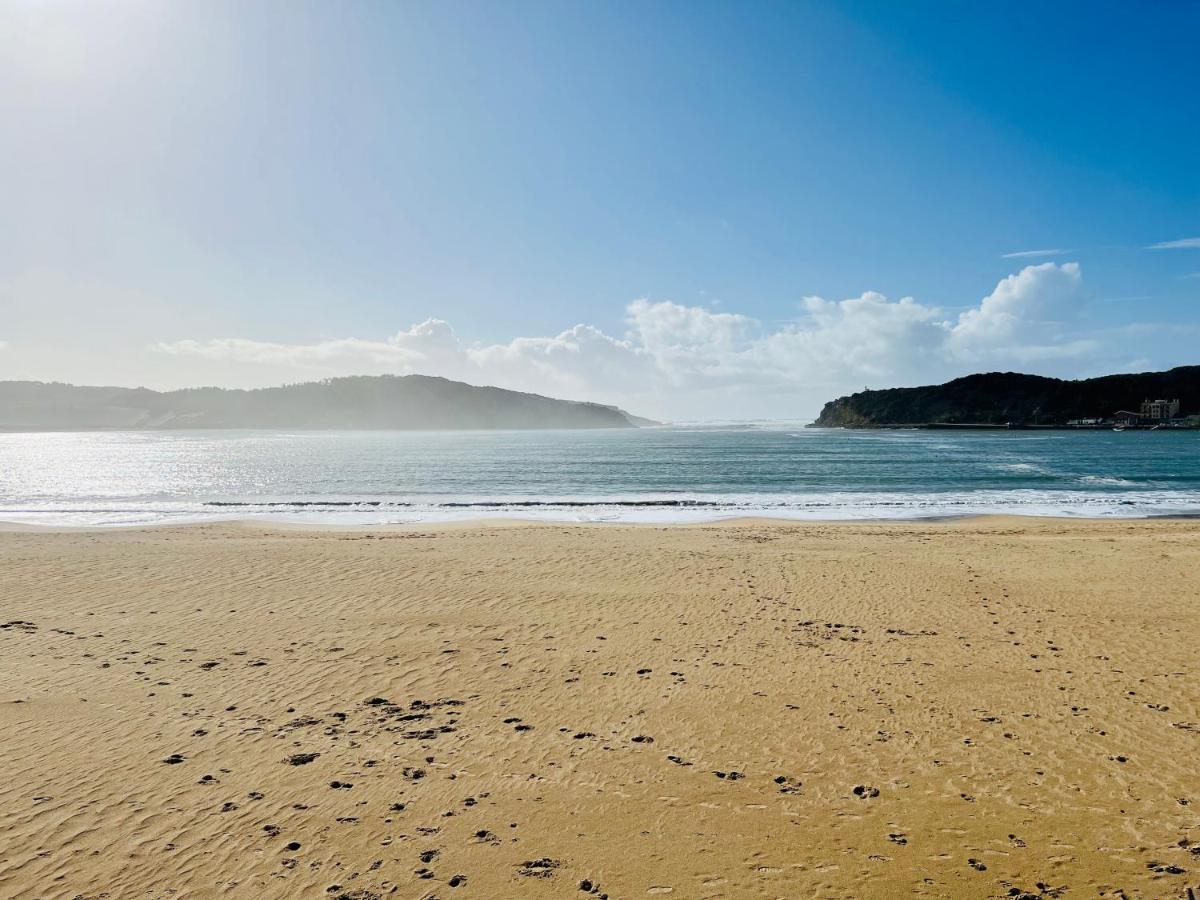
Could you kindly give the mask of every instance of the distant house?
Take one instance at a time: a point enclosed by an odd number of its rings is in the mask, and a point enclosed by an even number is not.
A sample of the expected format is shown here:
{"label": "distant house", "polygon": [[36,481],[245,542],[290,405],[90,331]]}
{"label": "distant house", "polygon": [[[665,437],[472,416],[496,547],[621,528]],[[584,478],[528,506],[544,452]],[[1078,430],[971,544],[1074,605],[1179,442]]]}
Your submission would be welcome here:
{"label": "distant house", "polygon": [[1126,410],[1122,410],[1114,413],[1113,420],[1116,425],[1125,426],[1137,426],[1141,421],[1142,417],[1140,412],[1135,412]]}
{"label": "distant house", "polygon": [[1155,422],[1169,421],[1178,415],[1180,407],[1180,399],[1168,400],[1163,399],[1151,400],[1147,399],[1142,402],[1140,414],[1141,418]]}

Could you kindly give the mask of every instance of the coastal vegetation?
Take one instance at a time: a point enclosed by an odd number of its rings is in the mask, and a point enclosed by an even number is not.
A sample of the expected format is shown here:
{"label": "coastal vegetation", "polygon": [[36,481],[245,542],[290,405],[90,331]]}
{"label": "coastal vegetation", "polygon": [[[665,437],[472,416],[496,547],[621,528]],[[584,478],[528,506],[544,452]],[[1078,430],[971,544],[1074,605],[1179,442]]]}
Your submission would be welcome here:
{"label": "coastal vegetation", "polygon": [[930,425],[980,425],[1067,426],[1069,422],[1090,419],[1109,420],[1122,410],[1138,411],[1145,399],[1162,397],[1181,398],[1183,414],[1200,412],[1200,366],[1183,366],[1160,372],[1115,375],[1079,380],[1067,380],[1009,372],[999,372],[969,375],[938,385],[863,391],[827,402],[814,425],[826,427],[880,427]]}

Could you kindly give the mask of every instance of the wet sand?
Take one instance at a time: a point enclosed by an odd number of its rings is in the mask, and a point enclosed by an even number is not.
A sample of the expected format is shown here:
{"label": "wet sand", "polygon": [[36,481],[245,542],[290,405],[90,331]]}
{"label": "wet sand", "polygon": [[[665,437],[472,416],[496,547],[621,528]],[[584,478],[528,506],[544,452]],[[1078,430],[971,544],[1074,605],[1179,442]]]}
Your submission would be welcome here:
{"label": "wet sand", "polygon": [[245,523],[168,529],[0,534],[0,897],[48,897],[644,897],[1183,897],[1200,886],[1200,521],[1081,522],[980,519],[924,524],[792,524],[747,522],[698,527],[539,526],[345,532],[273,530]]}

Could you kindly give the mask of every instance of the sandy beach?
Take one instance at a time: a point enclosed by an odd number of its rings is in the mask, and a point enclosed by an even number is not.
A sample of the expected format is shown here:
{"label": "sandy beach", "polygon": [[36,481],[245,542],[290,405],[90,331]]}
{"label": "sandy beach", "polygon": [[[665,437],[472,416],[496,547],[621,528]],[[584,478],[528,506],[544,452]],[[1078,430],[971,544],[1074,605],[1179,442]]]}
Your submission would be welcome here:
{"label": "sandy beach", "polygon": [[0,896],[16,898],[239,897],[821,897],[1187,897],[1200,872],[1200,522],[978,519],[944,523],[840,524],[731,523],[701,527],[529,526],[350,531],[272,530],[252,523],[111,531],[0,531]]}

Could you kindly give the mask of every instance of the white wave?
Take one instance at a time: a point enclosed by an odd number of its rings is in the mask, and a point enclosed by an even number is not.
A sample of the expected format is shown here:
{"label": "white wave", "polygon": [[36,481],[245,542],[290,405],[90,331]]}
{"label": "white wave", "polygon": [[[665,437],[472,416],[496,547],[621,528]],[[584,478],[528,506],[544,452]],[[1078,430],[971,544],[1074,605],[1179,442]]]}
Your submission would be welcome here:
{"label": "white wave", "polygon": [[1086,475],[1079,478],[1081,483],[1100,486],[1129,487],[1134,487],[1138,486],[1138,482],[1122,478],[1109,476]]}
{"label": "white wave", "polygon": [[1116,518],[1200,514],[1200,491],[989,490],[964,492],[874,493],[833,492],[783,495],[662,494],[543,498],[516,497],[362,498],[310,498],[235,506],[210,506],[200,502],[4,504],[0,509],[0,521],[53,526],[123,526],[203,521],[246,520],[335,525],[379,525],[512,518],[551,522],[684,523],[712,521],[737,517],[765,517],[792,520],[865,520],[912,519],[992,514]]}
{"label": "white wave", "polygon": [[1019,473],[1032,473],[1046,475],[1050,475],[1054,474],[1052,470],[1044,466],[1032,463],[1024,462],[1014,462],[1010,463],[994,463],[987,467],[997,471],[1003,471]]}

